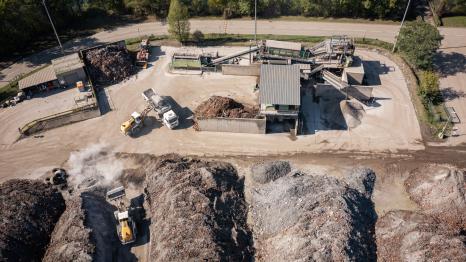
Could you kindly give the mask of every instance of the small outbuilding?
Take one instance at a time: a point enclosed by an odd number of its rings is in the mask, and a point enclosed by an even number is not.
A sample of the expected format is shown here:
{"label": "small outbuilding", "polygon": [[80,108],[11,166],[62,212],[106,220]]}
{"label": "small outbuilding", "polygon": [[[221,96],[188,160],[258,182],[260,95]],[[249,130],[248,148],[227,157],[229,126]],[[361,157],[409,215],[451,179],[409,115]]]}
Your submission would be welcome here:
{"label": "small outbuilding", "polygon": [[18,81],[18,85],[20,90],[26,92],[33,92],[48,91],[59,86],[58,80],[54,70],[52,66],[48,66]]}
{"label": "small outbuilding", "polygon": [[65,56],[52,60],[52,66],[56,75],[60,85],[70,87],[75,86],[78,81],[86,82],[87,77],[84,68],[84,64],[78,54],[79,53],[75,53],[70,55]]}

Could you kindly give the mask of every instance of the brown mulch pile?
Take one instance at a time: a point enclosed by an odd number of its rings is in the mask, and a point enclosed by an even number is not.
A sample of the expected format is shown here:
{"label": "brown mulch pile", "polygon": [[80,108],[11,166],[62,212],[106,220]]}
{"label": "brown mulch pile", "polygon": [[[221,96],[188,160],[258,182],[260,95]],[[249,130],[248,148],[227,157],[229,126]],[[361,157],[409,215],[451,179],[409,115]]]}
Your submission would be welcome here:
{"label": "brown mulch pile", "polygon": [[217,117],[232,118],[255,118],[258,113],[258,108],[242,105],[244,104],[239,103],[233,99],[226,97],[216,96],[212,96],[207,100],[203,102],[196,108],[194,113],[197,118],[213,118]]}
{"label": "brown mulch pile", "polygon": [[66,209],[60,218],[54,229],[51,240],[46,253],[43,259],[43,262],[72,261],[91,261],[95,252],[95,247],[91,240],[91,230],[84,225],[85,215],[81,197],[77,196],[66,201]]}
{"label": "brown mulch pile", "polygon": [[6,182],[0,185],[0,261],[40,261],[45,252],[55,225],[65,209],[65,202],[61,193],[54,189],[52,185],[44,183],[40,181],[14,179]]}
{"label": "brown mulch pile", "polygon": [[109,45],[104,47],[91,50],[84,54],[87,62],[90,75],[92,79],[95,83],[104,85],[109,84],[114,84],[122,81],[133,75],[136,71],[132,58],[126,48],[115,45]]}
{"label": "brown mulch pile", "polygon": [[432,217],[421,212],[417,212],[401,210],[395,210],[389,212],[382,217],[378,219],[376,226],[377,250],[377,261],[466,261],[466,248],[464,244],[466,237],[451,230],[440,221]]}
{"label": "brown mulch pile", "polygon": [[236,171],[232,165],[224,162],[209,162],[196,159],[184,158],[177,155],[161,156],[157,162],[156,171],[147,177],[145,190],[150,208],[147,212],[151,218],[150,232],[151,246],[151,261],[251,261],[253,256],[252,245],[252,238],[246,222],[247,210],[243,189],[243,181],[239,179]]}
{"label": "brown mulch pile", "polygon": [[413,171],[405,182],[405,187],[411,199],[417,203],[422,209],[424,213],[434,216],[443,223],[449,226],[453,229],[466,230],[466,171],[445,165],[427,165]]}

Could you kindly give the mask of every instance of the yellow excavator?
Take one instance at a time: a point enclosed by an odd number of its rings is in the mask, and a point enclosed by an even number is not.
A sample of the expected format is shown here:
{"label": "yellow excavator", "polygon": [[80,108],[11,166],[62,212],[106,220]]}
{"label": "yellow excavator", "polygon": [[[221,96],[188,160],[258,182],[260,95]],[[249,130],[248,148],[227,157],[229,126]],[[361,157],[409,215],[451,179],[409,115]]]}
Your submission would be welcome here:
{"label": "yellow excavator", "polygon": [[124,203],[123,199],[125,196],[125,191],[124,187],[118,187],[107,192],[107,201],[112,204],[118,208],[118,210],[114,212],[114,217],[115,217],[118,236],[120,240],[123,245],[129,244],[135,242],[136,238],[136,224],[133,218],[131,213],[132,209],[128,207]]}
{"label": "yellow excavator", "polygon": [[130,119],[122,123],[120,127],[120,132],[121,130],[122,134],[132,136],[139,132],[139,131],[142,127],[144,125],[144,121],[147,115],[152,109],[152,107],[148,106],[141,113],[135,112],[132,113]]}

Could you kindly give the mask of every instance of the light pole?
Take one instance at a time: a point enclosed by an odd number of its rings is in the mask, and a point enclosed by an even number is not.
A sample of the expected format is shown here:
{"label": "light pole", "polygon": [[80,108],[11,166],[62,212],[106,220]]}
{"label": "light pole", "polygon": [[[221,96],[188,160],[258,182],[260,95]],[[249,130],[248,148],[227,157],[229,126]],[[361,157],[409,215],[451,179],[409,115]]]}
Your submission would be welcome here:
{"label": "light pole", "polygon": [[400,28],[396,36],[394,45],[393,46],[392,52],[394,52],[397,44],[398,37],[405,20],[410,4],[411,0],[408,0],[408,2],[403,18],[401,22]]}
{"label": "light pole", "polygon": [[257,46],[257,0],[255,0],[254,12],[255,16],[254,14],[255,24],[254,39],[254,40],[256,43]]}
{"label": "light pole", "polygon": [[47,7],[45,1],[46,0],[42,0],[42,4],[43,4],[47,15],[51,24],[56,37],[60,47],[62,54],[64,54],[64,50],[58,35],[52,20]]}

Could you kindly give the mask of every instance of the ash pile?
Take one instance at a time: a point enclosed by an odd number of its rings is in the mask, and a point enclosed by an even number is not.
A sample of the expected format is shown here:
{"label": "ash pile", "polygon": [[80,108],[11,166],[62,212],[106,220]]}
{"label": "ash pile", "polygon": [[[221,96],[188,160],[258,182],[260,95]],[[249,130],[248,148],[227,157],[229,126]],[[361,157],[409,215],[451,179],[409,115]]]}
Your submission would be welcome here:
{"label": "ash pile", "polygon": [[231,164],[220,162],[210,162],[173,155],[161,156],[158,161],[154,173],[147,176],[146,185],[147,200],[150,207],[150,216],[152,222],[150,226],[151,252],[150,256],[152,261],[250,261],[253,255],[251,237],[246,221],[247,209],[243,191],[243,182],[239,178],[235,169]]}
{"label": "ash pile", "polygon": [[93,81],[97,84],[106,85],[118,83],[128,78],[136,72],[136,69],[133,62],[133,59],[126,48],[127,47],[116,45],[106,45],[106,46],[90,50],[85,53],[85,58],[87,62],[89,72]]}
{"label": "ash pile", "polygon": [[397,210],[391,211],[379,219],[376,226],[378,253],[379,260],[384,261],[466,261],[466,237],[464,233],[466,229],[465,218],[466,211],[465,190],[465,171],[450,166],[440,165],[428,165],[412,172],[405,182],[405,187],[411,199],[419,205],[420,211],[409,211]]}
{"label": "ash pile", "polygon": [[290,172],[290,165],[281,161],[273,163],[262,163],[266,167],[256,166],[251,169],[252,177],[257,186],[251,191],[252,219],[254,225],[253,229],[255,237],[256,257],[259,261],[374,261],[376,257],[376,249],[374,235],[376,216],[371,197],[376,175],[370,169],[358,169],[349,174],[346,182],[335,178],[319,175],[310,175],[299,172]]}
{"label": "ash pile", "polygon": [[258,114],[258,108],[253,107],[241,104],[233,99],[226,97],[216,96],[212,96],[207,100],[203,102],[196,108],[194,113],[197,118],[213,118],[217,117],[230,118],[255,118]]}
{"label": "ash pile", "polygon": [[61,194],[51,184],[47,184],[40,181],[26,180],[18,180],[16,179],[7,181],[0,185],[0,229],[2,233],[0,236],[0,261],[40,261],[45,252],[56,223],[65,209],[65,202]]}

